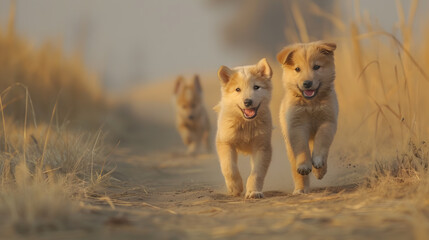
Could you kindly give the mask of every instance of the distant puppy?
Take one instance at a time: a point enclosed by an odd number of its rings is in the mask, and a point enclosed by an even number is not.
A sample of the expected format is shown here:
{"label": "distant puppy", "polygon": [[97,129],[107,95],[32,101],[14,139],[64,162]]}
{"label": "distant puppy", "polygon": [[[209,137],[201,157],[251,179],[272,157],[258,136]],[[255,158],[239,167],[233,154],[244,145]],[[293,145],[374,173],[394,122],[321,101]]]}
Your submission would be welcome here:
{"label": "distant puppy", "polygon": [[271,99],[272,83],[271,84],[272,70],[265,58],[255,65],[238,67],[231,69],[224,66],[220,67],[218,74],[221,84],[222,97],[220,102],[214,109],[219,112],[218,121],[218,129],[216,139],[216,145],[220,161],[221,168],[229,193],[235,196],[241,195],[243,188],[242,179],[239,172],[237,164],[237,153],[250,154],[252,167],[250,175],[247,180],[246,191],[245,198],[263,198],[262,190],[265,176],[271,161],[272,150],[271,145],[272,122],[269,104]]}
{"label": "distant puppy", "polygon": [[208,153],[211,151],[210,137],[210,125],[207,113],[203,103],[203,93],[199,78],[197,74],[191,83],[187,83],[181,76],[176,81],[174,91],[176,107],[176,125],[179,132],[184,143],[187,147],[188,154],[194,154],[200,151],[203,145]]}
{"label": "distant puppy", "polygon": [[327,171],[327,161],[329,149],[337,129],[338,104],[336,94],[334,87],[335,73],[334,54],[336,47],[336,43],[328,43],[319,41],[305,44],[295,44],[286,47],[278,53],[277,58],[283,67],[283,82],[285,90],[285,95],[282,101],[280,111],[280,121],[286,145],[288,157],[291,165],[295,186],[294,194],[307,193],[309,190],[309,178],[308,174],[312,171],[316,178],[322,179]]}

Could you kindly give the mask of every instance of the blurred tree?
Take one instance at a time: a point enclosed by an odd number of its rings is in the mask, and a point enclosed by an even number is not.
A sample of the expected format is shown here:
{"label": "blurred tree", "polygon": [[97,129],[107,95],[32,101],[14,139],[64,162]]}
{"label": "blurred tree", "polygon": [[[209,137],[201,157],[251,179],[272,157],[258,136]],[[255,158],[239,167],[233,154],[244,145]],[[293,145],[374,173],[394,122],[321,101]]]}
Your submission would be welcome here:
{"label": "blurred tree", "polygon": [[300,39],[299,28],[295,20],[296,14],[301,15],[304,20],[310,41],[322,38],[329,30],[331,25],[327,24],[328,20],[312,14],[311,5],[316,5],[318,9],[329,12],[332,11],[334,0],[315,1],[305,0],[300,1],[288,0],[209,0],[215,6],[222,7],[222,9],[235,9],[230,12],[231,17],[227,19],[223,27],[225,40],[228,45],[265,53],[276,54],[280,48],[287,44],[298,41],[307,41],[307,39]]}

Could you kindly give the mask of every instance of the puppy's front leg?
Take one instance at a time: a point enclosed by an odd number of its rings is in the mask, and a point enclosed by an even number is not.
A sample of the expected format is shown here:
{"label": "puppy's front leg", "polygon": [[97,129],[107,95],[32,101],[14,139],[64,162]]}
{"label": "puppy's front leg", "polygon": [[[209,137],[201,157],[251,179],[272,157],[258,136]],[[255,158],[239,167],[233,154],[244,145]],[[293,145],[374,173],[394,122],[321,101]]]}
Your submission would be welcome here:
{"label": "puppy's front leg", "polygon": [[184,127],[180,125],[177,127],[181,138],[183,142],[187,147],[190,142],[189,131]]}
{"label": "puppy's front leg", "polygon": [[195,145],[193,142],[194,140],[191,132],[185,127],[181,125],[179,125],[178,128],[178,130],[184,144],[187,148],[187,154],[193,154],[194,151],[195,153]]}
{"label": "puppy's front leg", "polygon": [[309,178],[308,174],[311,172],[312,168],[310,151],[309,146],[309,135],[308,128],[304,126],[299,127],[295,126],[288,129],[288,133],[286,137],[286,146],[289,160],[291,164],[291,169],[293,176],[295,186],[294,193],[295,194],[307,193],[309,190]]}
{"label": "puppy's front leg", "polygon": [[237,164],[237,153],[236,149],[229,144],[221,143],[216,143],[221,167],[222,173],[225,179],[226,185],[229,193],[234,196],[240,196],[243,190],[243,183],[239,171]]}
{"label": "puppy's front leg", "polygon": [[294,191],[293,193],[294,195],[298,194],[307,193],[309,192],[309,176],[307,175],[301,175],[297,170],[296,160],[292,149],[290,145],[287,142],[286,146],[288,157],[291,167],[292,174],[294,182]]}
{"label": "puppy's front leg", "polygon": [[296,126],[296,127],[288,129],[288,133],[289,132],[287,141],[288,141],[294,157],[295,158],[296,170],[299,174],[303,175],[307,175],[311,172],[312,168],[311,158],[309,146],[310,135],[308,126]]}
{"label": "puppy's front leg", "polygon": [[191,155],[195,155],[197,152],[199,148],[199,143],[195,136],[195,134],[191,133],[190,133],[188,137],[189,137],[189,142],[188,146],[187,153]]}
{"label": "puppy's front leg", "polygon": [[211,153],[211,145],[210,136],[210,132],[209,130],[205,130],[202,136],[202,141],[204,145],[205,149],[205,150],[207,153]]}
{"label": "puppy's front leg", "polygon": [[267,145],[253,152],[251,160],[251,172],[247,180],[246,189],[246,198],[263,198],[262,188],[263,188],[264,181],[269,165],[271,161],[272,150],[271,145]]}
{"label": "puppy's front leg", "polygon": [[314,138],[314,147],[312,157],[312,162],[314,169],[313,173],[317,179],[322,179],[327,171],[327,160],[330,146],[333,140],[336,130],[336,123],[328,122],[324,122],[318,129]]}

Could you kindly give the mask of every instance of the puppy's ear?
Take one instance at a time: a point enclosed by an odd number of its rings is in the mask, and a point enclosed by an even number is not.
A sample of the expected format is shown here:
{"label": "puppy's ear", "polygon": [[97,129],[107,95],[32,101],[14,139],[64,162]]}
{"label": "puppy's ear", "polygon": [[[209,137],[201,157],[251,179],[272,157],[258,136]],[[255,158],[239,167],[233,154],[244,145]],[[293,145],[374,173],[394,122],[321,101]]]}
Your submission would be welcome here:
{"label": "puppy's ear", "polygon": [[184,82],[184,80],[182,76],[178,76],[175,82],[174,93],[176,95],[177,95],[180,89]]}
{"label": "puppy's ear", "polygon": [[221,66],[218,71],[218,76],[222,84],[222,85],[226,85],[229,81],[233,73],[233,71],[227,67],[225,66]]}
{"label": "puppy's ear", "polygon": [[335,43],[333,43],[321,42],[318,46],[318,48],[322,54],[327,55],[333,55],[334,52],[336,48],[337,47]]}
{"label": "puppy's ear", "polygon": [[296,49],[296,47],[295,45],[291,45],[291,46],[284,47],[277,55],[277,60],[283,65],[292,65],[294,64],[293,59],[293,55]]}
{"label": "puppy's ear", "polygon": [[200,79],[198,75],[194,75],[194,78],[193,83],[194,87],[197,92],[202,92],[202,87],[200,81]]}
{"label": "puppy's ear", "polygon": [[272,70],[266,59],[267,58],[262,58],[256,65],[256,69],[257,73],[261,75],[263,78],[270,79],[272,76]]}

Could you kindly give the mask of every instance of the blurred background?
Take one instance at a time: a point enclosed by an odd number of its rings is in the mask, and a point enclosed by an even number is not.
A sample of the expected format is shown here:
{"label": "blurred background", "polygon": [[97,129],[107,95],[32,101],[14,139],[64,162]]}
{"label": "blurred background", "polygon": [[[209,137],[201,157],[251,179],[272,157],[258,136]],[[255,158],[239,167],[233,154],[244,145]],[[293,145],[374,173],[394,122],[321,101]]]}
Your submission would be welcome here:
{"label": "blurred background", "polygon": [[[273,57],[284,45],[300,39],[294,39],[297,27],[294,18],[290,0],[251,1],[237,0],[230,1],[222,0],[207,0],[203,1],[183,0],[164,1],[150,0],[141,1],[135,0],[116,1],[112,0],[81,0],[73,1],[40,0],[36,1],[16,1],[15,30],[23,35],[35,46],[40,46],[48,39],[62,46],[68,54],[80,54],[88,68],[97,73],[103,86],[112,91],[121,90],[143,84],[168,80],[179,74],[207,73],[214,74],[220,65],[236,65],[249,64],[262,56]],[[342,22],[342,28],[348,28],[352,20],[356,18],[357,12],[372,19],[381,28],[391,31],[399,22],[396,1],[384,0],[375,1],[367,0],[356,1],[350,0],[341,1],[327,0],[314,2],[322,11],[334,13]],[[301,8],[312,39],[324,38],[339,30],[337,26],[330,25],[330,20],[319,16],[316,8],[308,5],[311,1],[295,1]],[[0,21],[4,26],[9,17],[10,0],[0,0]],[[428,1],[420,1],[416,16],[417,28],[429,5]],[[409,12],[410,4],[404,4],[404,11]]]}

